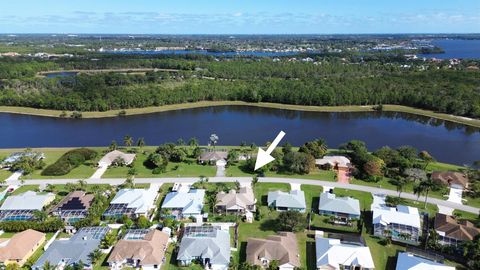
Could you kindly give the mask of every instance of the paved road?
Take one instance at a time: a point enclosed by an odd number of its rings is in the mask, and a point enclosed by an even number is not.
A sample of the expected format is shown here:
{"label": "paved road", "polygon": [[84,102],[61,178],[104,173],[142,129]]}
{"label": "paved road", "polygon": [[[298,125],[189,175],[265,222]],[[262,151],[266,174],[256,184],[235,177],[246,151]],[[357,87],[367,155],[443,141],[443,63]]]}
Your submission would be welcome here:
{"label": "paved road", "polygon": [[[334,182],[316,180],[289,178],[283,178],[265,177],[259,179],[259,182],[281,183],[292,184],[290,183],[311,185],[335,187],[372,193],[380,193],[393,196],[398,196],[397,191],[367,186]],[[475,207],[460,204],[453,202],[429,197],[427,202],[433,204],[452,208],[476,214],[480,214],[480,209]],[[195,182],[200,179],[197,177],[187,177],[185,178],[136,178],[134,182],[140,184],[147,183],[158,183]],[[64,184],[69,183],[75,183],[79,179],[33,179],[31,180],[25,180],[23,184],[28,185]],[[247,183],[251,181],[252,177],[210,177],[208,182],[231,182],[238,181],[241,183]],[[118,185],[123,183],[126,180],[122,178],[103,178],[101,179],[88,179],[86,180],[88,184],[105,184]],[[403,192],[400,197],[407,199],[416,200],[417,196],[416,195]],[[21,185],[20,181],[10,181],[6,184]],[[419,200],[424,201],[426,197],[420,196]]]}

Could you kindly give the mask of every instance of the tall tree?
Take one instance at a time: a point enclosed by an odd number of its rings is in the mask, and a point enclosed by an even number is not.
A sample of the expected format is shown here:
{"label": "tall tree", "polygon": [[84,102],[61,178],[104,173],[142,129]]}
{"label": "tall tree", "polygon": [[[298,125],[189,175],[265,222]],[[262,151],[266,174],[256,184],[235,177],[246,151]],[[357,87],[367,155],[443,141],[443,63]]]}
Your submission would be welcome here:
{"label": "tall tree", "polygon": [[129,135],[125,135],[123,139],[124,145],[128,147],[132,146],[133,144],[133,137],[132,137]]}
{"label": "tall tree", "polygon": [[137,143],[136,143],[139,148],[143,148],[145,145],[145,141],[143,137],[139,137],[141,138],[138,138]]}

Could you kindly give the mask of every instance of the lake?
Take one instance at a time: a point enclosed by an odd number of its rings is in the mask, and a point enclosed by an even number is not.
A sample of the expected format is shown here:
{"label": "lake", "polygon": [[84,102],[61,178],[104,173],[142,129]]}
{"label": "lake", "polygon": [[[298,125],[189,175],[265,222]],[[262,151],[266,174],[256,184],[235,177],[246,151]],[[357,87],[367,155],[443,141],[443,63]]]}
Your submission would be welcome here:
{"label": "lake", "polygon": [[120,145],[124,135],[129,134],[135,138],[144,137],[147,145],[156,145],[166,142],[173,142],[182,137],[186,142],[191,137],[196,137],[202,145],[206,145],[210,134],[215,133],[219,136],[219,145],[238,145],[243,141],[262,145],[274,139],[280,130],[286,131],[286,135],[282,143],[286,141],[298,146],[306,141],[321,137],[327,140],[329,147],[334,148],[351,139],[357,139],[365,141],[371,150],[387,145],[394,147],[405,145],[411,145],[421,150],[427,150],[436,158],[441,161],[458,164],[469,164],[476,160],[480,160],[480,133],[478,129],[440,120],[401,113],[381,112],[330,113],[295,111],[244,106],[222,106],[171,111],[151,114],[99,119],[67,119],[0,113],[0,124],[2,128],[0,135],[0,148],[30,147],[107,146],[114,138]]}
{"label": "lake", "polygon": [[456,58],[461,59],[480,59],[480,40],[471,40],[449,39],[438,39],[432,41],[431,44],[441,48],[445,51],[445,53],[435,54],[419,54],[419,57],[446,59]]}

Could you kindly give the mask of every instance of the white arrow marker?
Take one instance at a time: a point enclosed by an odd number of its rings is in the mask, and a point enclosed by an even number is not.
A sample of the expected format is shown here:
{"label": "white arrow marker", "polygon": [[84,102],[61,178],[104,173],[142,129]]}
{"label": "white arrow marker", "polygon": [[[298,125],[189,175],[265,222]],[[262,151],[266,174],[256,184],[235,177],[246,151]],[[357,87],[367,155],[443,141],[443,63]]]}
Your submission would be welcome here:
{"label": "white arrow marker", "polygon": [[259,147],[256,161],[254,170],[256,170],[271,162],[275,160],[275,158],[274,158],[270,155],[277,146],[282,139],[286,134],[285,132],[281,131],[280,132],[274,140],[267,149],[266,151]]}

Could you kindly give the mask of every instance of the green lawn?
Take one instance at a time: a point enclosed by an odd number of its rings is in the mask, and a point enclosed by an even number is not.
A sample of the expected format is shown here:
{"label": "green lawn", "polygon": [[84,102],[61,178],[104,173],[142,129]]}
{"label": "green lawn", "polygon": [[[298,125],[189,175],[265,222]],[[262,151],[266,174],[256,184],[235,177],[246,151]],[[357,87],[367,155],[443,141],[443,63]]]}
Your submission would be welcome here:
{"label": "green lawn", "polygon": [[430,172],[433,171],[446,171],[450,170],[457,171],[460,169],[465,168],[462,166],[458,166],[458,165],[443,163],[439,162],[429,163],[428,165],[426,169],[426,170]]}
{"label": "green lawn", "polygon": [[12,175],[12,172],[8,170],[0,169],[0,180],[5,180]]}
{"label": "green lawn", "polygon": [[28,191],[37,191],[39,189],[39,185],[24,185],[22,186],[21,186],[12,193],[12,195],[18,195]]}
{"label": "green lawn", "polygon": [[320,193],[323,191],[323,187],[321,186],[307,185],[301,185],[301,189],[303,192],[304,190],[306,203],[307,211],[309,213],[312,208],[315,212],[318,212],[319,200]]}
{"label": "green lawn", "polygon": [[376,269],[395,269],[396,263],[396,259],[397,251],[403,251],[406,249],[403,247],[395,244],[385,245],[380,244],[380,239],[374,237],[366,233],[362,233],[362,235],[365,240],[367,245],[370,249],[374,263]]}

